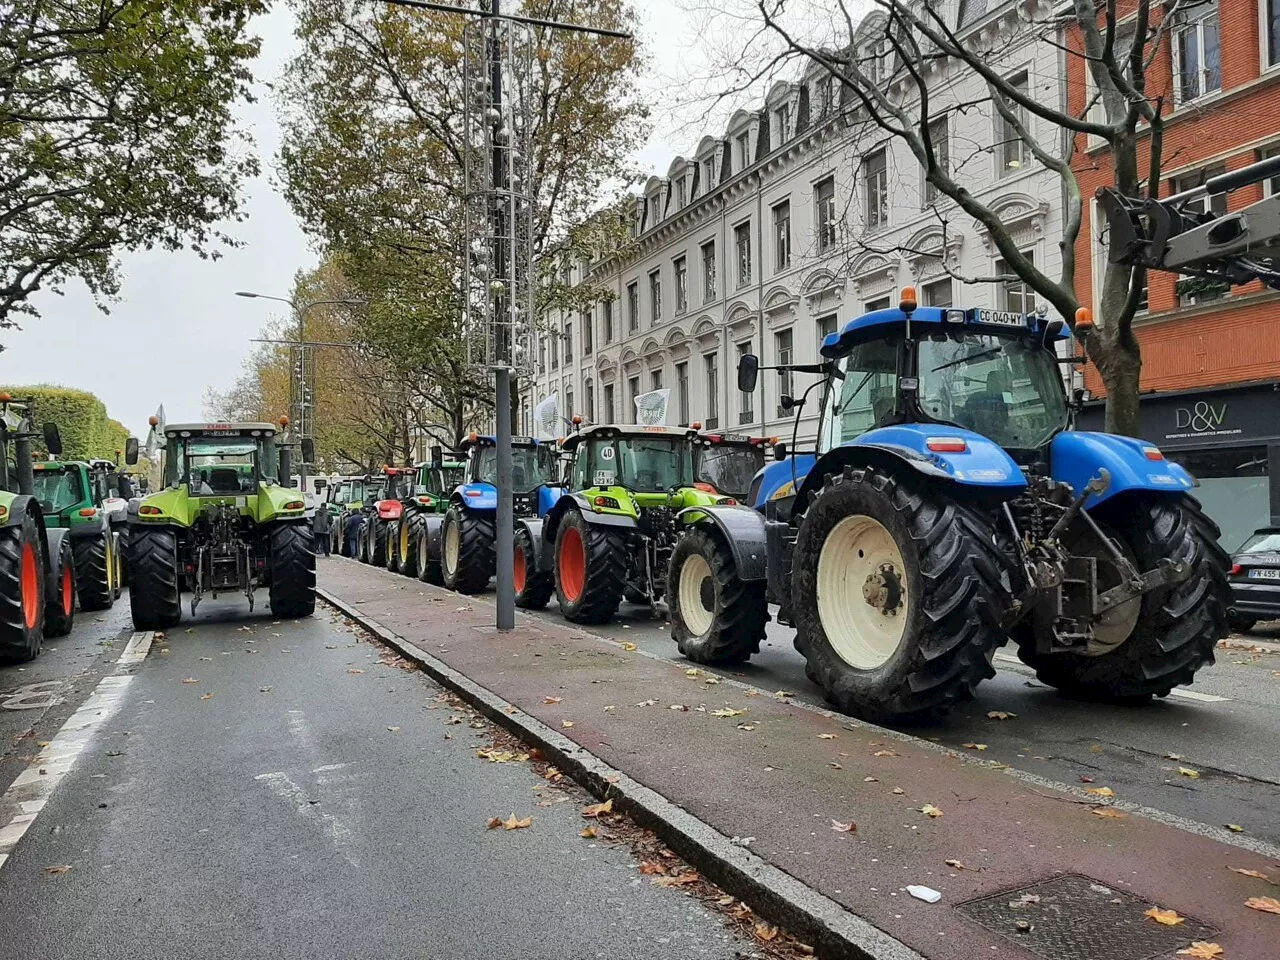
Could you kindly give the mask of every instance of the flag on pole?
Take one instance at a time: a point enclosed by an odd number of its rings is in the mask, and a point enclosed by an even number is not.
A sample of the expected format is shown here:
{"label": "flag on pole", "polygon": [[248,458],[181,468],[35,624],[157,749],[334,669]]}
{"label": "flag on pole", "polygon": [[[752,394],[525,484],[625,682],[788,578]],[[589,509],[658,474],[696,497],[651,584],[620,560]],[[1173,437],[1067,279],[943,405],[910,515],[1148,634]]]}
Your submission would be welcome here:
{"label": "flag on pole", "polygon": [[650,426],[668,426],[668,414],[670,389],[659,389],[635,396],[636,412],[636,422],[641,425]]}
{"label": "flag on pole", "polygon": [[157,423],[150,428],[145,445],[145,455],[149,459],[154,461],[157,451],[165,446],[164,435],[164,429],[166,425],[163,403],[157,409],[155,416]]}
{"label": "flag on pole", "polygon": [[558,393],[552,393],[535,407],[533,413],[533,421],[535,438],[542,440],[555,440],[561,435],[558,401]]}

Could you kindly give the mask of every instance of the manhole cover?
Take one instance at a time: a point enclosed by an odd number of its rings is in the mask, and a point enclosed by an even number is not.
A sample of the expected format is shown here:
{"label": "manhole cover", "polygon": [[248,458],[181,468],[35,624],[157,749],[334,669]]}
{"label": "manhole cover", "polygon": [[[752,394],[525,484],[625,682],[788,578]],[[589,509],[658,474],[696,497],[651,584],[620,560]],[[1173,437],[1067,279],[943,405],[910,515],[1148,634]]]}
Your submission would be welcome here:
{"label": "manhole cover", "polygon": [[1148,960],[1186,946],[1194,940],[1210,940],[1219,931],[1188,917],[1175,926],[1163,925],[1144,915],[1154,904],[1123,891],[1112,889],[1082,875],[1064,875],[1016,890],[960,904],[955,908],[967,917],[1048,960]]}

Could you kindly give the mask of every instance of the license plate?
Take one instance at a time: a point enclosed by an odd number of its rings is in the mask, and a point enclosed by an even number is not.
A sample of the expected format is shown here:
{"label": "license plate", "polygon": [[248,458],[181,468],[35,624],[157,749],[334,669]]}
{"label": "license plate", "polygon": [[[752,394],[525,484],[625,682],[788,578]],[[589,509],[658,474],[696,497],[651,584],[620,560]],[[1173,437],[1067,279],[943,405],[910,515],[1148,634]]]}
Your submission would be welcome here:
{"label": "license plate", "polygon": [[1255,579],[1259,579],[1280,580],[1280,568],[1255,568],[1249,570],[1248,578]]}
{"label": "license plate", "polygon": [[1022,327],[1026,326],[1026,320],[1024,316],[1014,311],[1002,311],[979,308],[971,311],[971,318],[972,322],[1009,326],[1015,326]]}

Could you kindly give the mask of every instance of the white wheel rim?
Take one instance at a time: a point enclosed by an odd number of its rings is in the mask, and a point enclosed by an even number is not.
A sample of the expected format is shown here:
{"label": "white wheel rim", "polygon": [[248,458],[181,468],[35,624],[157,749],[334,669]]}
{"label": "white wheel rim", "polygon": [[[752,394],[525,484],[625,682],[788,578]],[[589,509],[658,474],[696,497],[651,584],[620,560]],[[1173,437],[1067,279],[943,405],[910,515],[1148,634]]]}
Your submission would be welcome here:
{"label": "white wheel rim", "polygon": [[457,568],[460,546],[459,530],[456,523],[447,521],[445,533],[444,566],[451,573]]}
{"label": "white wheel rim", "polygon": [[686,627],[694,636],[701,637],[710,631],[714,622],[714,611],[706,609],[703,600],[704,583],[711,580],[711,569],[704,557],[699,554],[691,554],[686,558],[681,570],[678,584],[680,616]]}
{"label": "white wheel rim", "polygon": [[[831,530],[821,548],[817,569],[817,601],[818,613],[826,638],[838,656],[855,669],[870,670],[883,666],[894,656],[903,638],[910,613],[906,571],[901,552],[889,531],[873,518],[857,514],[843,519]],[[867,591],[881,595],[868,598]]]}

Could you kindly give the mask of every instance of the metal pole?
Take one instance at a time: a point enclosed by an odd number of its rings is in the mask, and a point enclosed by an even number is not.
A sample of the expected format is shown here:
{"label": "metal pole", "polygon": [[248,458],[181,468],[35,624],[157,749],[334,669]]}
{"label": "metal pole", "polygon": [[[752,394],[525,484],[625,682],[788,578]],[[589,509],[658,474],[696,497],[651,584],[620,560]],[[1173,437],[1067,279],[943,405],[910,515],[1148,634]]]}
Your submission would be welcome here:
{"label": "metal pole", "polygon": [[[496,628],[500,631],[512,630],[515,624],[514,589],[514,527],[512,485],[509,352],[512,346],[507,337],[495,352],[496,445],[498,477],[498,498],[496,516]],[[504,241],[506,231],[500,198],[506,186],[505,158],[495,139],[492,160],[495,277],[506,277],[506,258],[514,254],[514,250],[507,250]],[[498,20],[492,20],[493,28],[489,46],[493,107],[502,116],[501,55]],[[496,295],[493,307],[495,317],[501,316],[507,305],[504,300],[515,291],[509,289],[505,295]],[[491,0],[491,17],[500,15],[500,0]],[[499,323],[494,325],[499,331],[503,329]]]}
{"label": "metal pole", "polygon": [[[307,434],[306,398],[306,351],[304,326],[307,304],[298,310],[299,385],[299,397],[297,433],[299,440]],[[306,465],[299,448],[298,468],[300,480],[299,490],[305,492],[306,487]],[[286,478],[287,484],[291,478]]]}

